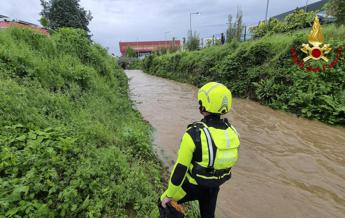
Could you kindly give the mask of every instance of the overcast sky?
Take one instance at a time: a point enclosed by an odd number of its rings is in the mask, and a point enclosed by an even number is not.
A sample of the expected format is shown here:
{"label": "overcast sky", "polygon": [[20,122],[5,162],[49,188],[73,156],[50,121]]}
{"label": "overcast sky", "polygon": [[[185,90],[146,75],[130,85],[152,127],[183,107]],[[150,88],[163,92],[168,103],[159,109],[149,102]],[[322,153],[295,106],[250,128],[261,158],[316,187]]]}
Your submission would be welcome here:
{"label": "overcast sky", "polygon": [[[93,18],[89,26],[94,40],[118,55],[119,51],[118,45],[119,41],[158,40],[171,39],[173,36],[180,39],[186,35],[189,28],[189,12],[200,12],[200,15],[193,15],[192,20],[192,25],[193,31],[197,31],[203,39],[211,36],[226,31],[227,18],[230,13],[235,17],[238,6],[242,9],[244,17],[244,23],[248,25],[256,24],[265,17],[266,0],[81,0],[81,6],[91,11]],[[8,16],[15,19],[19,19],[37,24],[40,17],[39,13],[41,10],[40,0],[0,0],[0,14]],[[305,6],[307,0],[270,0],[269,16],[273,16],[296,8]],[[319,0],[309,0],[310,4]]]}

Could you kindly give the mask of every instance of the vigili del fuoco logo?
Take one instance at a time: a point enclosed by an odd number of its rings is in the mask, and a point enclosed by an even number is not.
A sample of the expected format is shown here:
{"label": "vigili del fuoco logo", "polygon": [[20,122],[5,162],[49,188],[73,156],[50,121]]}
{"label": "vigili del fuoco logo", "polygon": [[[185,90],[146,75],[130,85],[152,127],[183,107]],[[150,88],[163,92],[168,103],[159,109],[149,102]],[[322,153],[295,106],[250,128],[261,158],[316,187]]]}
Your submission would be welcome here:
{"label": "vigili del fuoco logo", "polygon": [[[307,55],[304,59],[299,59],[296,49],[294,48],[291,49],[291,53],[292,59],[294,64],[298,66],[302,69],[308,72],[312,72],[316,73],[324,71],[328,69],[333,69],[338,63],[342,53],[342,48],[335,49],[336,55],[335,60],[331,60],[327,57],[333,50],[330,44],[326,44],[324,37],[319,20],[318,16],[316,16],[314,22],[311,32],[308,38],[309,44],[302,44],[301,51]],[[315,67],[311,66],[306,66],[306,62],[312,62],[312,61],[322,63]]]}

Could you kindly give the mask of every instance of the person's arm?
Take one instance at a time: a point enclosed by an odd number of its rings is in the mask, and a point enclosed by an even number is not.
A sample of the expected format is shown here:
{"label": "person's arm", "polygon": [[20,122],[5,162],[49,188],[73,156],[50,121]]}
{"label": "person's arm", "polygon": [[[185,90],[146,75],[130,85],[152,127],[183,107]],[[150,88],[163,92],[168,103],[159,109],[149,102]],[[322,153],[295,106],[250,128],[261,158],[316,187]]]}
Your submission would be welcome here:
{"label": "person's arm", "polygon": [[181,188],[182,184],[184,180],[189,166],[190,166],[194,151],[195,151],[195,145],[192,138],[191,137],[188,133],[185,133],[183,137],[181,142],[177,160],[173,169],[169,182],[168,188],[166,192],[161,196],[161,201],[165,200],[165,198],[173,199],[175,195],[179,188]]}

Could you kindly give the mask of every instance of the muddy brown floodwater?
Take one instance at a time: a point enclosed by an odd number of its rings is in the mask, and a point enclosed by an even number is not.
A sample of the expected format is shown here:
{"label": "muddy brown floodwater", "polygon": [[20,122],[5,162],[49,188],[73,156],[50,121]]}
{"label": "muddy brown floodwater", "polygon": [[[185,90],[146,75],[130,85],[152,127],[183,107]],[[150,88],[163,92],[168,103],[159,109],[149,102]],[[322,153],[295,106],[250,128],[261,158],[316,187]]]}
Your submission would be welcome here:
{"label": "muddy brown floodwater", "polygon": [[[326,218],[345,217],[345,129],[332,127],[319,122],[302,119],[281,111],[276,111],[249,100],[239,99],[233,99],[233,110],[227,116],[241,135],[240,159],[238,165],[233,168],[233,176],[231,180],[222,186],[217,204],[217,217],[246,218],[296,218],[315,217]],[[171,166],[176,157],[181,137],[189,123],[201,119],[196,99],[197,91],[196,87],[145,74],[141,71],[125,71],[130,79],[131,96],[142,115],[154,128],[154,142],[159,157]]]}

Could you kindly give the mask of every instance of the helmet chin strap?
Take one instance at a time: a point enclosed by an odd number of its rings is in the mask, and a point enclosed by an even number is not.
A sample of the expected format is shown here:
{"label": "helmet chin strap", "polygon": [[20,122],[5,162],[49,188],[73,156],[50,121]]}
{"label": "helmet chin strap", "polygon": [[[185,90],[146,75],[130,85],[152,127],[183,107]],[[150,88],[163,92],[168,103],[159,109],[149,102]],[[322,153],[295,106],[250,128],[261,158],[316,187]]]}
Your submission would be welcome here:
{"label": "helmet chin strap", "polygon": [[205,117],[209,116],[210,114],[211,116],[211,113],[204,111],[200,113]]}
{"label": "helmet chin strap", "polygon": [[[210,115],[212,115],[212,113],[206,111],[205,106],[204,108],[201,104],[199,107],[199,111],[201,115],[202,114],[205,118],[206,117]],[[221,115],[223,114],[218,114]]]}
{"label": "helmet chin strap", "polygon": [[202,115],[204,111],[205,113],[206,111],[205,107],[202,106],[202,102],[200,100],[199,103],[199,110]]}

